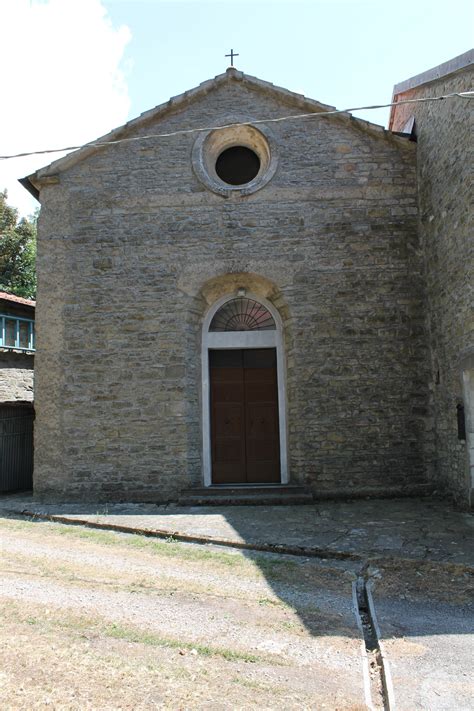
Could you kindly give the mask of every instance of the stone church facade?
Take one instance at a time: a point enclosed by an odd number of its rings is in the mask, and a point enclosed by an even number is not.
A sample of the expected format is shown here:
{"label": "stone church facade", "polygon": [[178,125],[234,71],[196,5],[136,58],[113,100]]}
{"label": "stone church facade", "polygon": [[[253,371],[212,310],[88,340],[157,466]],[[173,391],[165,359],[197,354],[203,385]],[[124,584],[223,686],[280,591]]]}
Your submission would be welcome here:
{"label": "stone church facade", "polygon": [[[428,279],[419,220],[416,143],[408,135],[399,135],[345,114],[318,116],[330,108],[233,69],[140,116],[101,140],[130,139],[105,147],[86,147],[48,166],[23,182],[41,198],[38,250],[35,458],[34,488],[38,496],[68,499],[158,501],[176,500],[195,487],[301,486],[316,497],[415,494],[439,487],[436,424],[433,414],[433,368],[426,308]],[[309,117],[272,123],[269,119],[309,113]],[[194,131],[206,126],[226,126],[219,130]]]}

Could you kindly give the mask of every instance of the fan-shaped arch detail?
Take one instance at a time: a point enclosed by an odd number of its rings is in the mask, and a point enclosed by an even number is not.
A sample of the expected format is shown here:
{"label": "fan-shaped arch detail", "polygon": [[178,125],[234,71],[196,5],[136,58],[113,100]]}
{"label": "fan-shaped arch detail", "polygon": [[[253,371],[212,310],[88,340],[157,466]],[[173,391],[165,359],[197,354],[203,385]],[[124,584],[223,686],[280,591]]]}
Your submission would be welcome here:
{"label": "fan-shaped arch detail", "polygon": [[273,317],[268,309],[256,300],[244,297],[238,297],[228,301],[221,306],[212,319],[209,329],[212,332],[246,331],[263,330],[276,330],[276,325]]}

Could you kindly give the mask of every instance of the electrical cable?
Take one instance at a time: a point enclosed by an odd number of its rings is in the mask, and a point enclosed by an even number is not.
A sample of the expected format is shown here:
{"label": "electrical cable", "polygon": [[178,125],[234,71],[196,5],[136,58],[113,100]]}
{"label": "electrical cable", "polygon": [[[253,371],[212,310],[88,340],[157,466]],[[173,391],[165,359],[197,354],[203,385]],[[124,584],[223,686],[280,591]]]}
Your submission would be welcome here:
{"label": "electrical cable", "polygon": [[474,90],[465,92],[457,92],[435,97],[428,97],[404,100],[387,104],[356,107],[340,110],[321,111],[266,119],[257,119],[246,122],[238,122],[216,126],[176,130],[172,132],[129,137],[106,141],[94,141],[79,145],[20,153],[9,155],[0,155],[0,160],[6,160],[30,156],[78,150],[85,148],[103,147],[128,142],[165,138],[181,135],[225,129],[242,126],[273,123],[341,114],[364,110],[371,110],[417,103],[440,101],[457,97],[467,99],[474,99]]}

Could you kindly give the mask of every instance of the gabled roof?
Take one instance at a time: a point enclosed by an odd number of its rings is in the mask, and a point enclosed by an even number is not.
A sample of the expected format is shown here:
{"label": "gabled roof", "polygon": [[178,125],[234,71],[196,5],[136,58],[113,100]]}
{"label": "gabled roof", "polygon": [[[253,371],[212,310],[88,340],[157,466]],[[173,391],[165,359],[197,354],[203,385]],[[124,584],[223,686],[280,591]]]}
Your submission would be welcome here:
{"label": "gabled roof", "polygon": [[[313,113],[336,110],[335,107],[327,105],[288,90],[239,71],[233,67],[229,67],[226,72],[202,83],[196,87],[181,94],[154,108],[143,113],[136,118],[90,143],[105,143],[124,138],[135,130],[152,121],[178,109],[184,108],[191,103],[202,98],[212,91],[230,82],[237,82],[259,92],[272,95],[284,103],[300,108],[302,112]],[[55,182],[54,177],[58,173],[71,167],[96,152],[105,148],[87,144],[85,146],[50,164],[21,180],[22,185],[27,189],[38,199],[39,195],[39,188],[42,182]],[[392,136],[391,132],[386,130],[381,126],[353,117],[349,112],[342,112],[332,117],[337,120],[349,121],[361,128],[381,135]],[[395,140],[405,143],[404,139],[395,137]]]}
{"label": "gabled roof", "polygon": [[0,291],[0,300],[4,300],[28,306],[35,307],[36,301],[17,296],[6,292]]}

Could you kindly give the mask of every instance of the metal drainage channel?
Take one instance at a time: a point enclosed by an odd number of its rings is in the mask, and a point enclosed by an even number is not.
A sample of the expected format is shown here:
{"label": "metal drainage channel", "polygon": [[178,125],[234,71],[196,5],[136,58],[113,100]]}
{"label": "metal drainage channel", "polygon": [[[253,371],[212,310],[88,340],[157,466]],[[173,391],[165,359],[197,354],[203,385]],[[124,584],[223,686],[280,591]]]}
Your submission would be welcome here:
{"label": "metal drainage channel", "polygon": [[368,580],[366,574],[361,573],[353,585],[353,593],[354,605],[359,628],[363,635],[364,688],[367,707],[373,711],[395,711],[395,706],[392,682],[388,663],[381,645],[379,628],[372,596],[372,581]]}

